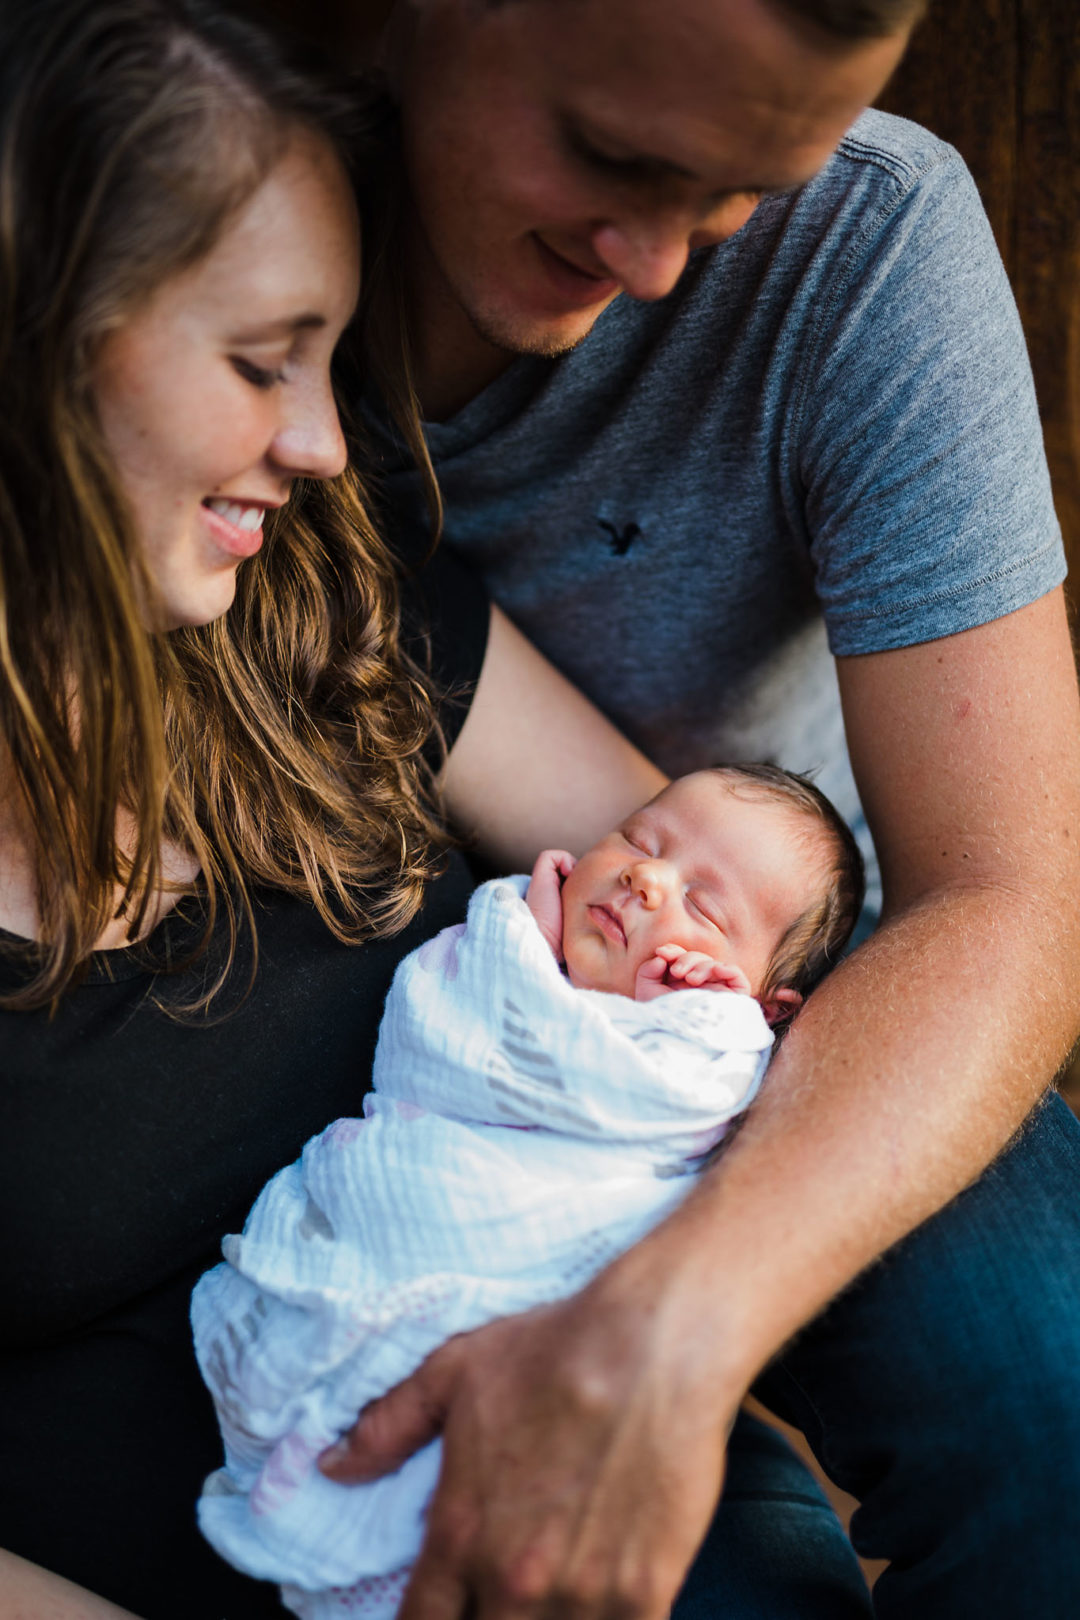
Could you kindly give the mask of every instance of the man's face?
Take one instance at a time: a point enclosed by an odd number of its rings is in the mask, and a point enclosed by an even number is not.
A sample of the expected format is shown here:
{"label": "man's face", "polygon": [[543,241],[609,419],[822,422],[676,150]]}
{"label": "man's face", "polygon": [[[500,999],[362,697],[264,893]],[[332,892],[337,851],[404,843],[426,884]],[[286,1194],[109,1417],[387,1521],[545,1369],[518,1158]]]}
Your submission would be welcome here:
{"label": "man's face", "polygon": [[723,241],[744,225],[763,192],[791,188],[815,173],[899,59],[905,38],[839,45],[772,10],[765,0],[514,0],[492,7],[479,0],[411,0],[398,66],[406,156],[426,273],[440,283],[435,301],[459,309],[487,342],[515,352],[556,354],[578,342],[620,290],[642,299],[662,298],[674,286],[691,249]]}

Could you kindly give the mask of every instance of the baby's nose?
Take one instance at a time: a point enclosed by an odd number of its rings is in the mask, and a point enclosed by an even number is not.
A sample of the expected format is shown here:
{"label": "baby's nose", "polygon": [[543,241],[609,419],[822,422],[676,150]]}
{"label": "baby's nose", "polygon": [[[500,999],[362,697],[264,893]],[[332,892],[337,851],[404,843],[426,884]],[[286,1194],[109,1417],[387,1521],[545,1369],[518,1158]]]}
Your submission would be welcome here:
{"label": "baby's nose", "polygon": [[632,892],[638,895],[646,907],[651,909],[659,904],[663,895],[663,875],[658,862],[642,861],[634,864],[626,875],[626,881]]}

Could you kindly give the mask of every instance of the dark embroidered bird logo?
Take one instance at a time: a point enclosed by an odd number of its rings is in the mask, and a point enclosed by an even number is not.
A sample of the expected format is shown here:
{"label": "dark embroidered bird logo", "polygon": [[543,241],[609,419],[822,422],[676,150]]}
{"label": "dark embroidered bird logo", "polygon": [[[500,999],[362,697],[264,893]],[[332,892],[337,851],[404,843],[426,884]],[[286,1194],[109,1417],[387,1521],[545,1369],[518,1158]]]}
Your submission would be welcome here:
{"label": "dark embroidered bird logo", "polygon": [[641,534],[640,526],[635,522],[631,522],[620,530],[615,524],[602,519],[598,519],[599,526],[609,535],[612,553],[617,556],[624,556],[632,544]]}

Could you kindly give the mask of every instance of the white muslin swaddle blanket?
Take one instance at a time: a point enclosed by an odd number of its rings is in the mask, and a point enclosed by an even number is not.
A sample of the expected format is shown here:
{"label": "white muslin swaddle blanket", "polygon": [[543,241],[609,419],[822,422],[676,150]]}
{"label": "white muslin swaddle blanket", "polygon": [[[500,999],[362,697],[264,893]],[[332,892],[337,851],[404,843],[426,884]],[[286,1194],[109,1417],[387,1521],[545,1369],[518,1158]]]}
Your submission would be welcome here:
{"label": "white muslin swaddle blanket", "polygon": [[332,1484],[317,1471],[314,1458],[354,1422],[361,1407],[403,1379],[448,1336],[573,1292],[656,1224],[686,1194],[686,1179],[752,1097],[764,1072],[772,1037],[756,1001],[724,990],[681,990],[645,1003],[570,986],[525,905],[526,877],[487,882],[472,896],[466,924],[449,928],[401,962],[388,997],[363,1117],[333,1123],[261,1192],[241,1235],[225,1238],[224,1262],[199,1281],[191,1314],[199,1363],[216,1403],[225,1445],[225,1466],[209,1477],[198,1505],[200,1527],[217,1550],[242,1571],[281,1583],[285,1605],[306,1620],[354,1614],[386,1620],[397,1612],[438,1473],[440,1444],[432,1443],[387,1479],[363,1486]]}

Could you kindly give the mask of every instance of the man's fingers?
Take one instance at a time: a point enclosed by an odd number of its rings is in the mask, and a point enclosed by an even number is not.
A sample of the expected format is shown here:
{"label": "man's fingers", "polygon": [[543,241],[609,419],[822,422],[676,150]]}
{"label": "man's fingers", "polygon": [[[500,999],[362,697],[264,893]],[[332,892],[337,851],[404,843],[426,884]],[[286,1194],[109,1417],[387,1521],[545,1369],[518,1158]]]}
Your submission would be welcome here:
{"label": "man's fingers", "polygon": [[325,1475],[341,1483],[364,1483],[394,1472],[405,1460],[433,1440],[441,1431],[445,1417],[451,1365],[445,1345],[408,1379],[363,1409],[352,1429],[318,1459],[318,1466]]}
{"label": "man's fingers", "polygon": [[425,1549],[418,1558],[396,1620],[474,1620],[476,1609],[470,1602],[465,1582],[439,1558]]}

